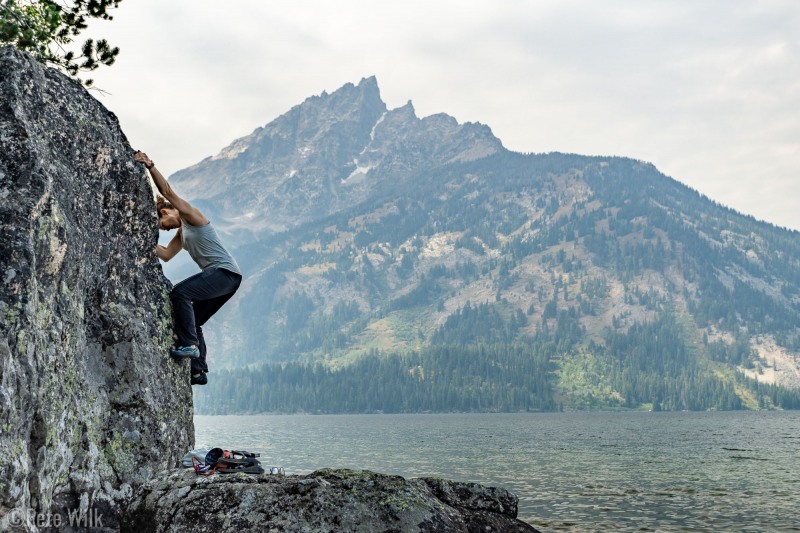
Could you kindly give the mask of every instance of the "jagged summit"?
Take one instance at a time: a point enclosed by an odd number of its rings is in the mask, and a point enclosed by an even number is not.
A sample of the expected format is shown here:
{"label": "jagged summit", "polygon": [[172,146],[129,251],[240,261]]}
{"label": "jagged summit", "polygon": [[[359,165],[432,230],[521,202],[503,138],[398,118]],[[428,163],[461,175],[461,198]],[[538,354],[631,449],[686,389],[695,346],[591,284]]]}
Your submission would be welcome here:
{"label": "jagged summit", "polygon": [[[367,92],[379,94],[379,90],[376,76],[372,75],[372,76],[362,78],[357,85],[353,84],[352,82],[348,82],[334,92],[333,94],[345,92],[350,92],[354,89],[360,92]],[[306,99],[309,100],[328,97],[329,93],[324,89],[321,94],[312,96]]]}
{"label": "jagged summit", "polygon": [[[287,141],[306,140],[314,130],[330,126],[330,122],[340,122],[343,117],[351,117],[355,114],[363,114],[371,120],[377,112],[369,110],[377,110],[378,115],[387,109],[381,98],[376,79],[373,75],[369,78],[363,78],[357,86],[349,82],[331,94],[326,92],[306,98],[303,103],[297,105],[287,112],[266,125],[255,129],[250,135],[237,139],[210,159],[235,159],[249,148],[274,137],[284,137]],[[187,170],[198,168],[209,159],[207,159]]]}
{"label": "jagged summit", "polygon": [[485,125],[461,124],[443,113],[419,119],[411,102],[390,111],[381,98],[376,77],[372,76],[360,81],[358,85],[348,83],[333,92],[310,97],[284,114],[245,137],[236,140],[216,155],[175,174],[170,178],[190,200],[199,201],[234,227],[246,227],[250,230],[282,230],[334,213],[343,206],[361,203],[371,196],[382,181],[394,179],[416,169],[436,167],[454,161],[467,161],[485,157],[502,149],[502,145]]}

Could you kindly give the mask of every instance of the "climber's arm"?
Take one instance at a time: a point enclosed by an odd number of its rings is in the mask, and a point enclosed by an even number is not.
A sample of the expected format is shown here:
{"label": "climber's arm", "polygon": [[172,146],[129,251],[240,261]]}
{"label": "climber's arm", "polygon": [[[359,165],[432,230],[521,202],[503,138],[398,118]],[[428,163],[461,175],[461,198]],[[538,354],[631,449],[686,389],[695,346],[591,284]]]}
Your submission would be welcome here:
{"label": "climber's arm", "polygon": [[176,235],[172,239],[166,247],[159,244],[156,248],[156,256],[163,261],[167,262],[175,256],[182,248],[181,232],[183,228],[178,228]]}
{"label": "climber's arm", "polygon": [[208,219],[200,211],[178,195],[172,188],[168,182],[161,173],[155,166],[154,162],[143,152],[138,151],[134,155],[134,159],[139,162],[143,163],[148,170],[160,194],[174,207],[179,211],[181,218],[193,226],[202,226],[208,223]]}

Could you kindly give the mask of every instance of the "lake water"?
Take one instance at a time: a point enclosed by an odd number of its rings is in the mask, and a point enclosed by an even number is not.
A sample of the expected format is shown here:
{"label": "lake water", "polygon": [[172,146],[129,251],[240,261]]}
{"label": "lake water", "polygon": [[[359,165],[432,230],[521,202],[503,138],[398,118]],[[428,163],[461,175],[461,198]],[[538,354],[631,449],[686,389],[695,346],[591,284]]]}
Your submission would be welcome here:
{"label": "lake water", "polygon": [[628,412],[612,413],[365,415],[195,416],[197,443],[260,452],[265,466],[284,466],[287,475],[308,473],[324,467],[364,469],[407,477],[434,476],[504,487],[520,497],[519,518],[544,531],[746,531],[763,532],[800,531],[800,412],[748,412],[658,413]]}

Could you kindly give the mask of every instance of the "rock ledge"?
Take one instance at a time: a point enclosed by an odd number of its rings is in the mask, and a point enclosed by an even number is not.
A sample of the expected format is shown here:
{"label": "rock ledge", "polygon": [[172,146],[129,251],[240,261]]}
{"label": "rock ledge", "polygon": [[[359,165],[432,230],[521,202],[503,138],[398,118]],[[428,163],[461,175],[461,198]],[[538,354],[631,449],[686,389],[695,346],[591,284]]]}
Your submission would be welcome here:
{"label": "rock ledge", "polygon": [[370,532],[537,532],[533,527],[516,519],[518,498],[504,489],[434,478],[406,478],[365,471],[322,469],[307,475],[286,476],[234,474],[199,477],[190,469],[167,471],[139,488],[122,522],[122,532],[231,532],[252,531],[281,532]]}

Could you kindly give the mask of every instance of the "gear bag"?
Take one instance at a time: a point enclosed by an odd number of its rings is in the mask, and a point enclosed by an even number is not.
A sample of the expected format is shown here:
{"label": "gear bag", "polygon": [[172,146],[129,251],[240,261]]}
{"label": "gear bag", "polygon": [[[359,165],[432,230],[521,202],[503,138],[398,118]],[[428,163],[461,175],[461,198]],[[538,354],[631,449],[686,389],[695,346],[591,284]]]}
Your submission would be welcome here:
{"label": "gear bag", "polygon": [[197,475],[211,475],[215,472],[224,473],[238,473],[263,474],[264,470],[258,458],[261,454],[246,451],[234,450],[224,450],[220,448],[211,448],[205,455],[202,461],[196,456],[191,456],[191,462]]}

